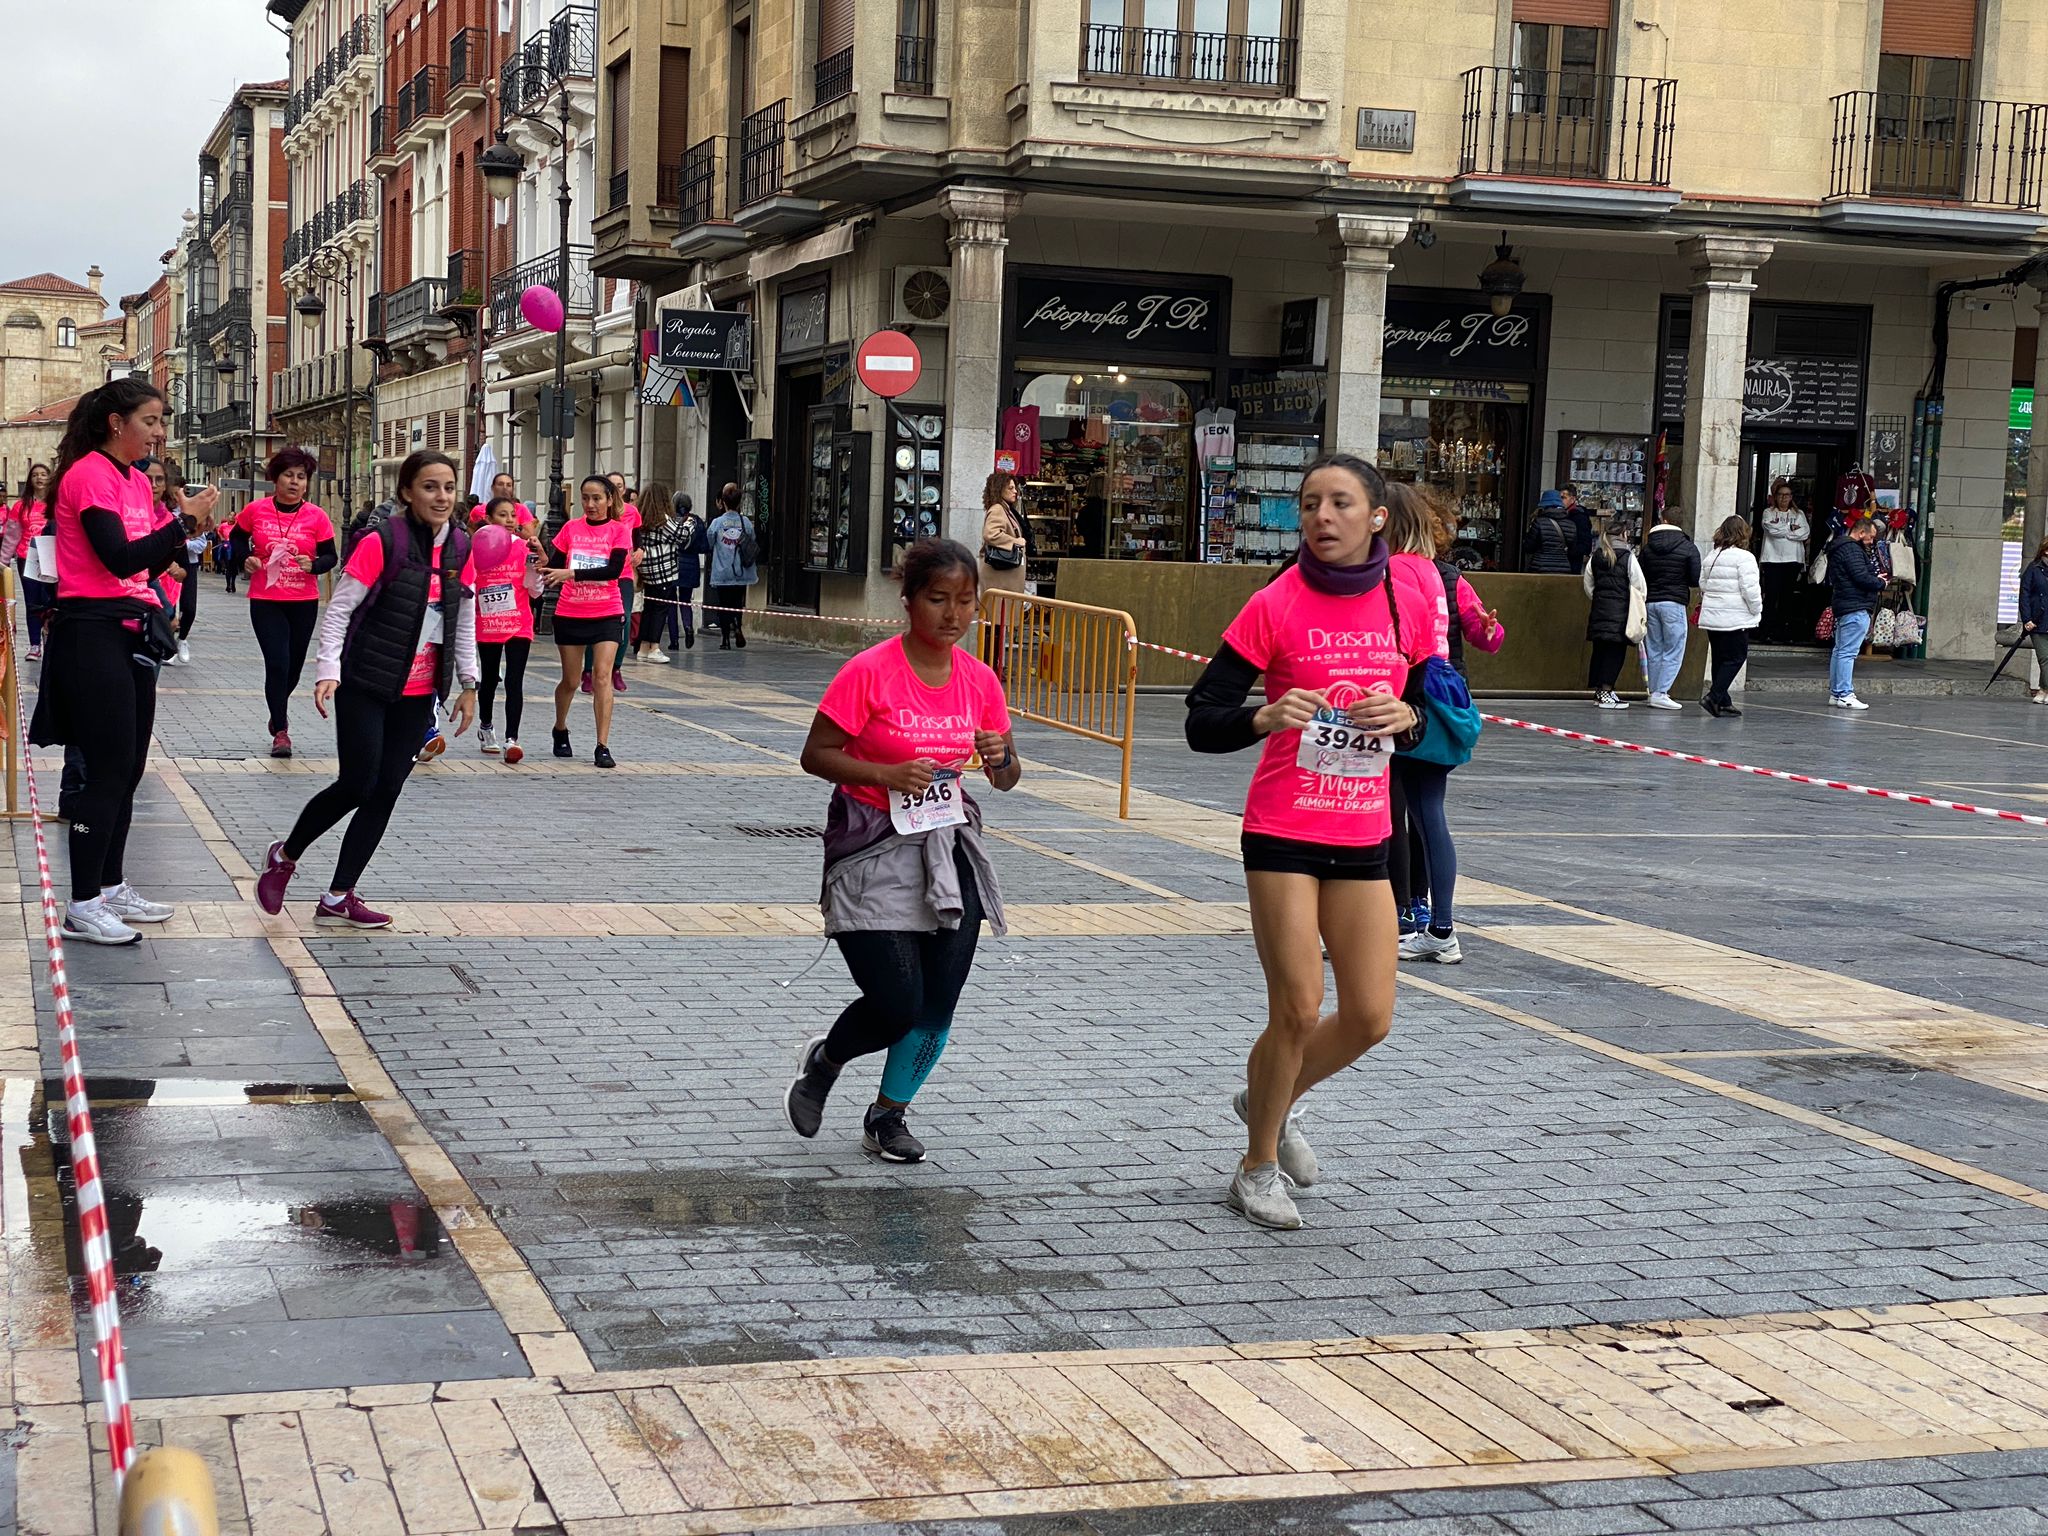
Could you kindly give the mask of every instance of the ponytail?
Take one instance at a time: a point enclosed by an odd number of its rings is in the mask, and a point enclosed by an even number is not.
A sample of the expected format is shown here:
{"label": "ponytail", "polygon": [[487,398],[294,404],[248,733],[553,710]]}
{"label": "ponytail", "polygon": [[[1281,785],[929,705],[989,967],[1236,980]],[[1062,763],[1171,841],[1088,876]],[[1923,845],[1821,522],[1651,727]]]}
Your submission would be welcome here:
{"label": "ponytail", "polygon": [[150,400],[163,400],[162,392],[145,379],[130,377],[114,380],[82,396],[70,412],[56,455],[56,464],[46,488],[44,504],[54,519],[61,481],[74,464],[105,445],[111,435],[110,415],[128,415]]}

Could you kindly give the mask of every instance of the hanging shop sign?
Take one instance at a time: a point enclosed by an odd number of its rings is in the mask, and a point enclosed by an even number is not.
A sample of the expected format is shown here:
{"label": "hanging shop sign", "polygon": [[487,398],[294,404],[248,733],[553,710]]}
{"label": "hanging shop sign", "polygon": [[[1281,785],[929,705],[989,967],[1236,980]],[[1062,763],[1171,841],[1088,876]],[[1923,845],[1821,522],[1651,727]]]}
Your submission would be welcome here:
{"label": "hanging shop sign", "polygon": [[1420,377],[1461,377],[1533,379],[1540,374],[1542,339],[1541,311],[1528,300],[1519,301],[1507,315],[1497,317],[1484,299],[1474,295],[1389,295],[1384,324],[1382,362],[1384,373]]}
{"label": "hanging shop sign", "polygon": [[752,369],[752,317],[736,311],[704,310],[661,310],[658,317],[657,361],[671,366],[715,369],[742,372]]}
{"label": "hanging shop sign", "polygon": [[2031,432],[2035,391],[2028,387],[2015,387],[2010,391],[2009,406],[2009,431]]}
{"label": "hanging shop sign", "polygon": [[1020,272],[1014,281],[1013,344],[1017,352],[1079,354],[1116,359],[1125,352],[1213,357],[1218,349],[1223,317],[1220,289],[1144,281],[1130,282],[1043,272]]}
{"label": "hanging shop sign", "polygon": [[[1851,433],[1862,429],[1868,312],[1754,304],[1744,382],[1743,425]],[[1658,405],[1660,423],[1675,424],[1683,422],[1689,370],[1690,306],[1669,301],[1660,331],[1665,343],[1659,362]]]}
{"label": "hanging shop sign", "polygon": [[829,319],[829,287],[822,283],[793,291],[786,289],[780,294],[778,317],[778,359],[794,359],[818,354],[826,344]]}
{"label": "hanging shop sign", "polygon": [[1322,367],[1326,365],[1329,300],[1326,296],[1289,301],[1283,304],[1281,312],[1280,342],[1277,359],[1283,366]]}

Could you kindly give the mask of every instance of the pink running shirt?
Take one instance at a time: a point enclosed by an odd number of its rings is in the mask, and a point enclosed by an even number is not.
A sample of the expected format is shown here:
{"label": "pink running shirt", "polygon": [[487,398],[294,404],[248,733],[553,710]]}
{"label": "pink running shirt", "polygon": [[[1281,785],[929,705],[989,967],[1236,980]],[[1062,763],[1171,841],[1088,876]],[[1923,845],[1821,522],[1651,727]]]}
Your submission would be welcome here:
{"label": "pink running shirt", "polygon": [[82,525],[82,513],[95,506],[116,513],[130,542],[159,527],[158,507],[146,473],[131,467],[123,468],[104,452],[96,450],[77,461],[63,476],[54,513],[58,573],[57,598],[134,599],[148,606],[160,606],[149,584],[150,572],[142,571],[120,578],[108,570],[93,550]]}
{"label": "pink running shirt", "polygon": [[[973,754],[976,730],[1005,732],[1011,727],[1000,679],[985,663],[961,650],[954,650],[951,678],[938,689],[926,684],[909,664],[900,634],[851,657],[839,671],[819,702],[819,711],[850,734],[846,753],[862,762],[889,765],[925,758],[941,766],[963,768]],[[881,810],[889,809],[889,792],[873,786],[840,786],[845,794]]]}
{"label": "pink running shirt", "polygon": [[274,582],[270,575],[272,552],[282,543],[297,555],[314,556],[320,543],[337,537],[331,521],[322,509],[309,502],[300,502],[289,510],[279,507],[273,498],[265,497],[248,504],[232,524],[250,535],[252,554],[262,563],[249,581],[249,600],[288,601],[318,601],[319,578],[292,565],[282,569]]}
{"label": "pink running shirt", "polygon": [[[571,571],[605,566],[614,549],[631,551],[630,531],[618,517],[595,525],[579,517],[564,525],[554,539],[554,547],[566,555]],[[574,619],[618,618],[624,614],[624,605],[617,581],[570,580],[560,586],[556,609],[557,616]]]}
{"label": "pink running shirt", "polygon": [[523,541],[518,541],[498,564],[478,571],[476,583],[476,640],[481,644],[502,643],[513,638],[533,639],[536,630],[531,597],[528,591],[528,571],[532,549]]}
{"label": "pink running shirt", "polygon": [[[423,625],[421,641],[416,651],[402,693],[409,697],[427,696],[434,692],[440,644],[426,639],[429,626]],[[385,566],[383,539],[374,535],[360,540],[344,567],[345,574],[361,582],[367,587],[374,587]],[[440,551],[437,547],[432,555],[437,567],[430,575],[428,593],[430,604],[440,602],[442,585],[438,567]],[[477,575],[472,557],[465,560],[459,578],[463,585],[475,590]],[[392,525],[403,535],[402,525],[395,518]],[[454,643],[455,636],[446,635],[447,643]]]}

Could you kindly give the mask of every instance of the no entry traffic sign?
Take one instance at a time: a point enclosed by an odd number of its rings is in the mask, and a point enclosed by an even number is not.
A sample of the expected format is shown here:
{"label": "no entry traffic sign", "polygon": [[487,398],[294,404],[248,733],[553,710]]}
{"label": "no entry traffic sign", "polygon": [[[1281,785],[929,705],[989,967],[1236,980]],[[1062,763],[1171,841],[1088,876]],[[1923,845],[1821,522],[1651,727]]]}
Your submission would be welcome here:
{"label": "no entry traffic sign", "polygon": [[856,357],[856,373],[861,383],[878,396],[889,399],[903,395],[915,386],[921,375],[921,355],[916,344],[908,335],[892,330],[885,330],[873,334],[862,343]]}

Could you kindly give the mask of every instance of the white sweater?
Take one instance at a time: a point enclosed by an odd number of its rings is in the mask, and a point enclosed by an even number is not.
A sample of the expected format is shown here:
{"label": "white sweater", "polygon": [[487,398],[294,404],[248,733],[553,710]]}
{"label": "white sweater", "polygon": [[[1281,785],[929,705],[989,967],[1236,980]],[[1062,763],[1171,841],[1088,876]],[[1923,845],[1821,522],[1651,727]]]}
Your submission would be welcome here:
{"label": "white sweater", "polygon": [[1698,625],[1702,630],[1727,632],[1754,629],[1761,623],[1763,611],[1758,560],[1747,550],[1732,547],[1710,550],[1703,559],[1701,578],[1702,600]]}

